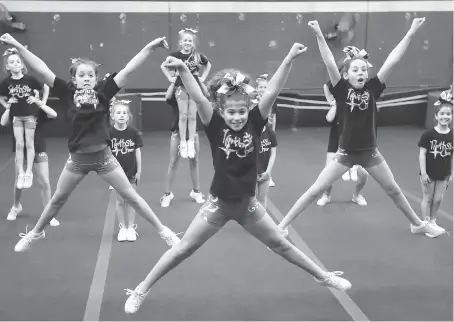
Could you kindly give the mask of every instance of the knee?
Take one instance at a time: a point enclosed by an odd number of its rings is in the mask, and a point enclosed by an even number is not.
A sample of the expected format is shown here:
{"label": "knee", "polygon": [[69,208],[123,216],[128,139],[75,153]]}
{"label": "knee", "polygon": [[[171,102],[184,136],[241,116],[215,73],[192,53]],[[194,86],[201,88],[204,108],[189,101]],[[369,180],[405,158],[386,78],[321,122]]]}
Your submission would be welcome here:
{"label": "knee", "polygon": [[49,180],[44,180],[40,179],[39,181],[38,179],[38,184],[41,190],[44,191],[50,191],[51,189]]}
{"label": "knee", "polygon": [[16,139],[16,150],[23,150],[24,148],[24,141],[21,137],[21,139]]}
{"label": "knee", "polygon": [[171,158],[169,165],[169,169],[171,170],[175,170],[177,167],[178,163],[178,159],[176,158]]}
{"label": "knee", "polygon": [[189,112],[187,116],[188,120],[191,121],[196,121],[196,113],[194,112]]}
{"label": "knee", "polygon": [[59,206],[63,206],[67,201],[70,195],[70,193],[61,193],[57,191],[53,196],[51,199],[51,204]]}
{"label": "knee", "polygon": [[272,239],[267,243],[269,248],[273,251],[279,254],[282,254],[290,250],[292,246],[288,240],[280,236],[275,236],[277,237]]}
{"label": "knee", "polygon": [[322,195],[325,190],[329,188],[329,186],[324,187],[324,186],[317,184],[315,184],[308,189],[308,194],[310,198],[315,199]]}
{"label": "knee", "polygon": [[27,150],[34,149],[34,146],[33,137],[29,138],[31,137],[27,138],[26,143],[25,141],[25,145],[27,149]]}
{"label": "knee", "polygon": [[124,203],[128,203],[130,205],[134,208],[138,206],[143,199],[141,198],[133,188],[132,186],[120,191],[119,192],[120,198],[122,198]]}
{"label": "knee", "polygon": [[393,181],[393,182],[387,185],[384,185],[383,188],[384,190],[391,198],[396,197],[402,193],[400,188],[394,180]]}
{"label": "knee", "polygon": [[366,181],[368,177],[368,173],[367,172],[364,168],[360,167],[359,166],[357,170],[358,178],[361,179],[359,180]]}
{"label": "knee", "polygon": [[183,239],[173,248],[175,250],[176,254],[176,258],[183,260],[187,258],[197,251],[197,250],[201,245],[196,244],[194,243],[190,243],[186,241]]}
{"label": "knee", "polygon": [[434,200],[433,195],[425,194],[424,194],[422,199],[424,200],[422,201],[428,204],[432,204]]}
{"label": "knee", "polygon": [[180,112],[179,116],[179,120],[184,122],[185,121],[189,120],[188,119],[188,113],[186,112]]}
{"label": "knee", "polygon": [[441,204],[443,200],[443,195],[438,195],[440,196],[435,196],[433,199],[433,204],[438,206],[441,205]]}
{"label": "knee", "polygon": [[197,155],[196,153],[196,157],[192,159],[190,159],[189,164],[191,169],[196,169],[198,165]]}

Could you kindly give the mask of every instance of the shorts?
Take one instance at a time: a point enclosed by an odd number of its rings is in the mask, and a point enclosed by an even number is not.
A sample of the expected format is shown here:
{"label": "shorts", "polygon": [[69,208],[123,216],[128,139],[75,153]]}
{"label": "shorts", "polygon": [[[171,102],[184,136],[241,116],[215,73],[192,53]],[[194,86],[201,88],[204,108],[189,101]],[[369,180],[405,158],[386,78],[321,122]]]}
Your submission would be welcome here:
{"label": "shorts", "polygon": [[347,152],[346,150],[339,148],[333,158],[333,160],[349,168],[355,165],[359,165],[365,168],[370,168],[379,164],[383,162],[384,160],[383,156],[380,153],[377,148],[371,150],[355,151],[351,151]]}
{"label": "shorts", "polygon": [[37,121],[35,116],[14,116],[13,119],[13,127],[19,128],[36,129]]}
{"label": "shorts", "polygon": [[[35,163],[41,163],[48,162],[48,154],[45,152],[37,152],[39,153],[35,153],[34,162]],[[27,161],[27,155],[25,152],[24,157],[24,165]],[[17,164],[17,160],[15,160],[16,162]]]}
{"label": "shorts", "polygon": [[65,169],[76,174],[81,174],[85,175],[92,171],[96,172],[97,174],[101,175],[109,173],[119,167],[120,165],[116,158],[112,154],[110,147],[103,148],[103,150],[91,153],[71,153],[65,165]]}
{"label": "shorts", "polygon": [[197,216],[202,216],[205,221],[213,226],[220,227],[224,226],[228,221],[233,220],[237,221],[242,226],[253,224],[261,220],[266,213],[266,212],[262,205],[257,201],[256,197],[248,197],[238,200],[232,200],[226,201],[213,196],[210,193],[205,203],[198,212]]}

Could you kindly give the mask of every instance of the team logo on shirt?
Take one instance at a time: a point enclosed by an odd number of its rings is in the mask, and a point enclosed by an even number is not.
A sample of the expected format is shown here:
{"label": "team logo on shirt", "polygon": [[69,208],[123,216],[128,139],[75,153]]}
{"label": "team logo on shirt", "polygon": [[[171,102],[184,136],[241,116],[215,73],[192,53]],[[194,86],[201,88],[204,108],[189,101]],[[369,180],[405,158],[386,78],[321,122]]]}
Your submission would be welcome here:
{"label": "team logo on shirt", "polygon": [[18,98],[22,98],[29,97],[32,91],[32,87],[31,89],[28,85],[22,85],[18,84],[16,85],[10,85],[8,86],[9,94],[10,96]]}
{"label": "team logo on shirt", "polygon": [[370,98],[370,93],[367,91],[365,91],[361,94],[356,93],[354,89],[350,88],[348,91],[346,104],[351,106],[351,112],[353,111],[356,106],[359,110],[367,110]]}
{"label": "team logo on shirt", "polygon": [[266,139],[261,140],[261,145],[259,153],[261,153],[268,152],[270,149],[271,142],[268,138],[264,138]]}
{"label": "team logo on shirt", "polygon": [[445,141],[441,141],[439,142],[436,140],[431,140],[430,143],[430,149],[429,153],[433,154],[434,160],[439,155],[441,158],[446,157],[451,155],[451,151],[453,148],[452,144],[450,142],[446,143]]}
{"label": "team logo on shirt", "polygon": [[77,89],[74,93],[74,99],[73,99],[75,106],[79,108],[83,105],[93,105],[94,109],[96,109],[99,102],[97,95],[95,90],[86,88],[84,89]]}
{"label": "team logo on shirt", "polygon": [[218,148],[224,151],[226,155],[226,159],[229,159],[231,153],[235,153],[239,158],[243,158],[247,156],[254,151],[253,138],[251,134],[247,132],[244,133],[243,137],[232,135],[230,129],[224,129],[224,134],[222,142],[222,146]]}
{"label": "team logo on shirt", "polygon": [[123,139],[118,140],[114,137],[111,141],[111,148],[112,152],[116,157],[120,153],[124,155],[128,153],[134,152],[135,143],[130,139],[125,140]]}

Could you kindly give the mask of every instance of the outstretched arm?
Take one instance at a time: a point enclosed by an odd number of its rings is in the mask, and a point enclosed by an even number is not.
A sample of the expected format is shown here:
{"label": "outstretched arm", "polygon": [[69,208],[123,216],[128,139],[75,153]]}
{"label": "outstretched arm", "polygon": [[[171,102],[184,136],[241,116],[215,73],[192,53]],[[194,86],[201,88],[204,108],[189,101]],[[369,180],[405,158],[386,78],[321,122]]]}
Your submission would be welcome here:
{"label": "outstretched arm", "polygon": [[169,56],[166,61],[165,66],[168,68],[172,68],[177,70],[183,83],[185,88],[190,96],[196,104],[197,109],[202,122],[206,127],[210,123],[213,113],[213,109],[211,104],[209,100],[204,96],[202,91],[199,85],[183,61],[171,56]]}
{"label": "outstretched arm", "polygon": [[10,45],[16,48],[26,64],[36,71],[44,79],[44,83],[49,86],[52,87],[56,76],[42,60],[26,48],[14,38],[10,34],[6,33],[0,37],[0,42]]}
{"label": "outstretched arm", "polygon": [[133,57],[125,67],[113,78],[119,88],[123,87],[131,73],[138,69],[148,58],[155,48],[162,47],[167,49],[169,48],[164,36],[154,40],[146,45],[137,55]]}
{"label": "outstretched arm", "polygon": [[334,88],[340,80],[341,76],[338,69],[333,55],[327,44],[324,36],[319,26],[318,22],[314,20],[309,22],[308,24],[312,29],[316,36],[320,52],[324,63],[327,68],[328,74],[332,84]]}
{"label": "outstretched arm", "polygon": [[43,104],[46,104],[49,96],[50,90],[49,86],[45,84],[44,83],[43,90],[43,96],[41,102],[42,100]]}
{"label": "outstretched arm", "polygon": [[378,78],[382,84],[385,83],[390,73],[396,64],[401,60],[411,41],[411,40],[417,31],[425,22],[425,18],[415,18],[410,29],[404,37],[396,47],[392,51],[377,74]]}
{"label": "outstretched arm", "polygon": [[258,104],[261,113],[263,118],[267,118],[271,111],[274,102],[285,84],[291,69],[294,59],[301,54],[307,50],[307,47],[299,43],[295,43],[292,47],[290,51],[281,64],[278,69],[270,80],[266,88],[265,92],[261,98]]}

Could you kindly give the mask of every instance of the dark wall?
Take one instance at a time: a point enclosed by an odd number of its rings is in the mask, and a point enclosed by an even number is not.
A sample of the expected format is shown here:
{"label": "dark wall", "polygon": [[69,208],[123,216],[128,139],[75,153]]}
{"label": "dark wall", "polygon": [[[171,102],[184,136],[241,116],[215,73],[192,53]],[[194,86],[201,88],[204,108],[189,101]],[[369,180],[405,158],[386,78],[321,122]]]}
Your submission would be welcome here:
{"label": "dark wall", "polygon": [[[325,68],[321,60],[315,37],[307,26],[308,20],[317,19],[324,30],[329,30],[343,13],[305,13],[299,22],[295,13],[247,13],[244,20],[239,20],[239,13],[186,13],[186,23],[181,22],[181,13],[127,13],[125,23],[121,23],[118,13],[60,13],[58,22],[54,17],[55,13],[39,13],[17,12],[17,19],[26,23],[27,32],[14,35],[46,62],[59,77],[68,77],[69,58],[86,56],[102,64],[102,73],[121,69],[146,43],[158,36],[166,36],[175,51],[177,43],[177,32],[184,27],[199,27],[200,49],[211,59],[213,72],[222,68],[235,67],[253,75],[274,72],[294,42],[301,42],[308,46],[308,50],[295,65],[285,87],[305,92],[320,92],[320,87],[327,78]],[[403,60],[395,70],[389,80],[388,88],[395,91],[424,86],[445,86],[452,81],[453,12],[418,12],[417,16],[425,16],[428,21],[412,42]],[[408,30],[415,13],[393,12],[359,13],[353,45],[369,50],[374,74],[382,64],[387,56]],[[159,67],[167,53],[163,50],[157,50],[146,64],[132,76],[127,85],[128,89],[141,88],[166,88],[168,84]],[[333,41],[332,49],[337,59],[343,56],[341,44]],[[275,41],[276,47],[270,47],[270,41]]]}

